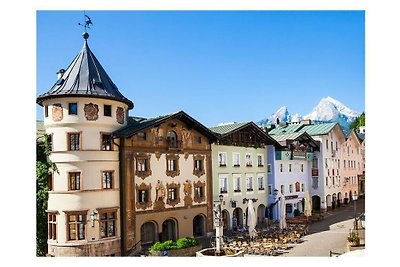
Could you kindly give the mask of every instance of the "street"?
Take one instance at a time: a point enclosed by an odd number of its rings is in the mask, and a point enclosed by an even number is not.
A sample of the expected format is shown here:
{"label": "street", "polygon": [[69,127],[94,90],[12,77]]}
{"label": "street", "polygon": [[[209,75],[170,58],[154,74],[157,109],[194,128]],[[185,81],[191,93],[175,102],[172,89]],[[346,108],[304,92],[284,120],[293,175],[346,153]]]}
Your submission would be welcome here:
{"label": "street", "polygon": [[[299,256],[330,256],[330,252],[341,254],[346,252],[347,240],[347,236],[349,233],[349,229],[353,228],[354,218],[354,201],[348,205],[328,212],[324,214],[324,220],[313,223],[309,227],[309,234],[303,237],[304,243],[298,244],[287,253],[282,255],[284,257]],[[357,216],[365,212],[365,199],[358,199],[356,205],[356,212]]]}

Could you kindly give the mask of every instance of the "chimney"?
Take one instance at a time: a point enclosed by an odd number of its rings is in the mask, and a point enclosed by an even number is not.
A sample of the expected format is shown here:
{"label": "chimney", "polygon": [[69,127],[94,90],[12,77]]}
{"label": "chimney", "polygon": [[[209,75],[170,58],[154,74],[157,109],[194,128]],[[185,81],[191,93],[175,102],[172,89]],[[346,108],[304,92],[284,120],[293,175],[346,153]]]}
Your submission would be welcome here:
{"label": "chimney", "polygon": [[57,80],[58,80],[62,77],[65,72],[65,69],[60,69],[57,73]]}

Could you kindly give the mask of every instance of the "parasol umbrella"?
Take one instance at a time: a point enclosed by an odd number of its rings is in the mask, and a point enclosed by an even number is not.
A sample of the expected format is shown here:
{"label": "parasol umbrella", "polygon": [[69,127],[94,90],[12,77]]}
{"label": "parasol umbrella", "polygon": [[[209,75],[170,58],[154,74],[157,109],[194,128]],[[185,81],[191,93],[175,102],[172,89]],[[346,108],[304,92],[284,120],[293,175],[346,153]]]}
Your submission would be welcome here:
{"label": "parasol umbrella", "polygon": [[304,196],[305,202],[305,207],[304,212],[305,216],[307,216],[308,217],[312,215],[312,211],[311,200],[308,190],[305,194],[305,198]]}
{"label": "parasol umbrella", "polygon": [[251,238],[256,236],[256,232],[255,228],[257,223],[257,218],[256,213],[254,208],[252,199],[249,199],[248,202],[248,217],[249,235]]}
{"label": "parasol umbrella", "polygon": [[280,199],[281,203],[281,209],[279,225],[281,230],[286,229],[286,204],[285,197],[283,194]]}

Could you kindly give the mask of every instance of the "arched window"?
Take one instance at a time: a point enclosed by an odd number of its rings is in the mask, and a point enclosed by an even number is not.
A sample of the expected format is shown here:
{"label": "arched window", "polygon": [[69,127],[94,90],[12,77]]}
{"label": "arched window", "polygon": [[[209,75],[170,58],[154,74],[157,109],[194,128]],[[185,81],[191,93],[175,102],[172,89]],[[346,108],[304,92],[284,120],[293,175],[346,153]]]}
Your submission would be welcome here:
{"label": "arched window", "polygon": [[172,131],[168,131],[167,135],[166,139],[167,137],[167,142],[170,148],[171,147],[178,147],[178,143],[177,136],[176,132],[171,130]]}

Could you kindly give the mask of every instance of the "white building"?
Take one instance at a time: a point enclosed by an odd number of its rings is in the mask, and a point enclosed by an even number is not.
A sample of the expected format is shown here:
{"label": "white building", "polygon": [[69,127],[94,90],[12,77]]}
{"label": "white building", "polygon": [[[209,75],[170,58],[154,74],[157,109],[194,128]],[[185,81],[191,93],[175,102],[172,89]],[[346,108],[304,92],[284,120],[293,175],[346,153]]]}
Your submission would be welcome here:
{"label": "white building", "polygon": [[[296,132],[292,133],[284,133],[270,136],[282,145],[282,149],[275,149],[274,158],[276,160],[270,161],[274,165],[272,169],[273,173],[274,181],[270,181],[269,190],[270,203],[276,202],[278,198],[285,197],[286,203],[286,212],[288,217],[294,217],[296,213],[303,213],[305,208],[305,194],[311,191],[312,185],[312,170],[314,158],[318,158],[319,148],[319,143],[315,141],[312,137],[305,132]],[[277,220],[279,217],[279,205],[272,206],[272,219]],[[276,189],[278,194],[273,194]]]}
{"label": "white building", "polygon": [[[311,184],[310,195],[312,198],[312,206],[313,210],[319,210],[324,211],[336,207],[338,195],[343,185],[343,180],[341,172],[340,149],[341,144],[346,140],[345,135],[341,127],[338,123],[326,123],[313,125],[308,123],[299,123],[301,124],[290,125],[273,129],[269,133],[271,136],[286,133],[301,133],[306,132],[316,141],[320,142],[320,151],[317,155],[319,156],[314,161],[311,174]],[[340,193],[339,197],[343,197]]]}

